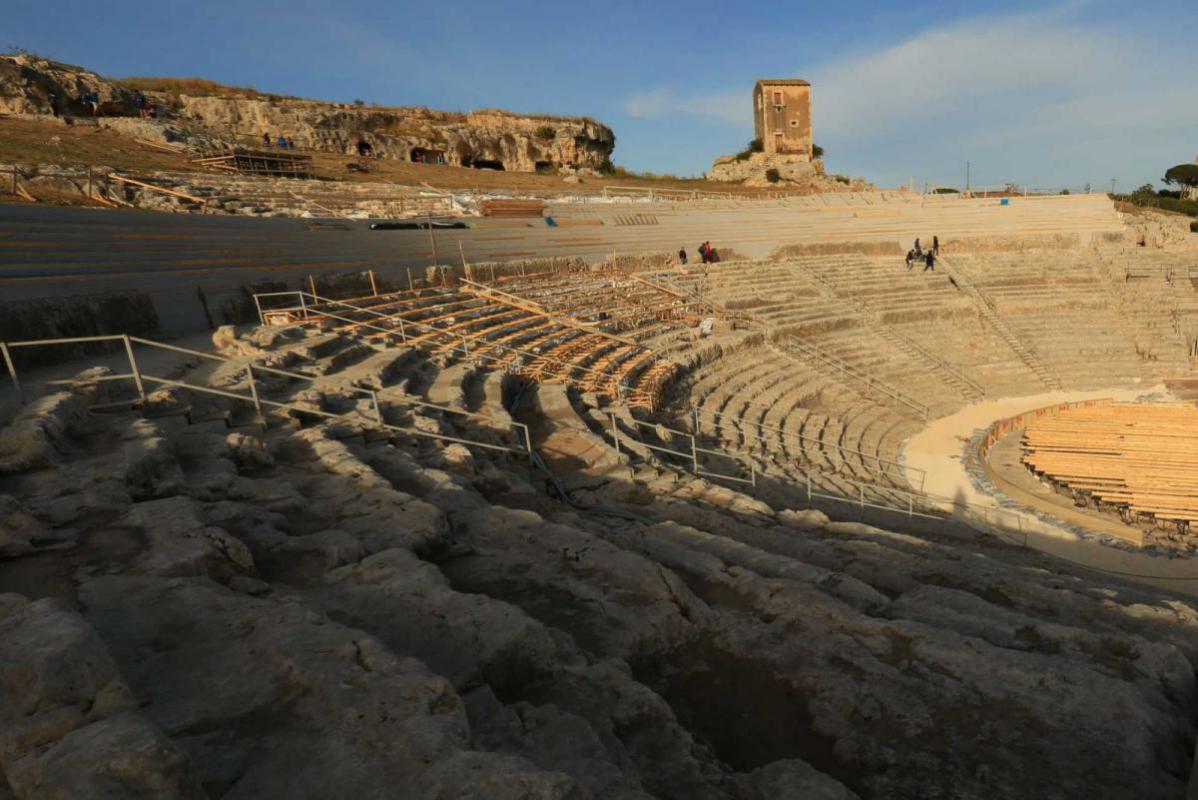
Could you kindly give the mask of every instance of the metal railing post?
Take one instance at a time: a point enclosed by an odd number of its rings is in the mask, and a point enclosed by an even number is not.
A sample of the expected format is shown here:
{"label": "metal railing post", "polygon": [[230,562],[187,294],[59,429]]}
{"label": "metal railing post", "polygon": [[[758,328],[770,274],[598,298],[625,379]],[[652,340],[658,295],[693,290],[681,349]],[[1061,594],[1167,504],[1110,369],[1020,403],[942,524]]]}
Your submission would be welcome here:
{"label": "metal railing post", "polygon": [[697,443],[695,435],[691,435],[691,450],[693,466],[693,470],[697,476],[699,469],[699,465],[697,452]]}
{"label": "metal railing post", "polygon": [[262,409],[256,386],[252,363],[247,363],[246,370],[249,386],[253,403],[257,414],[260,418],[262,415]]}
{"label": "metal railing post", "polygon": [[812,499],[812,487],[811,474],[809,469],[806,474],[806,484],[807,500],[809,504]]}
{"label": "metal railing post", "polygon": [[264,324],[263,315],[260,300],[258,293],[254,293],[254,299],[256,308],[259,321],[259,324]]}
{"label": "metal railing post", "polygon": [[131,370],[140,399],[144,402],[146,396],[141,376],[134,354],[129,335],[125,334],[122,338],[129,362]]}
{"label": "metal railing post", "polygon": [[20,404],[24,405],[24,399],[22,389],[11,354],[6,343],[0,342],[0,354],[2,354],[5,365],[13,383]]}
{"label": "metal railing post", "polygon": [[614,412],[609,412],[609,416],[611,420],[612,433],[614,444],[614,448],[617,455],[621,452],[620,447],[619,432]]}
{"label": "metal railing post", "polygon": [[382,408],[379,404],[379,394],[374,389],[370,389],[370,399],[374,401],[375,407],[375,422],[381,425],[383,424],[382,419]]}
{"label": "metal railing post", "polygon": [[522,428],[525,447],[528,454],[531,460],[533,454],[533,450],[529,426],[520,422]]}
{"label": "metal railing post", "polygon": [[304,320],[307,321],[308,319],[308,312],[304,294],[302,290],[298,292],[302,314]]}

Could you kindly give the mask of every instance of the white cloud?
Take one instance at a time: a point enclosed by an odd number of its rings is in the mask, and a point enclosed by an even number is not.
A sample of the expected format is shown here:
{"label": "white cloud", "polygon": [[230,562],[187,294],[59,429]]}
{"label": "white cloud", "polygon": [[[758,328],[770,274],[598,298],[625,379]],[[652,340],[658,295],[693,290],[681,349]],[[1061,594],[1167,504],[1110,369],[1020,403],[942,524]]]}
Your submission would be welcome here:
{"label": "white cloud", "polygon": [[[933,28],[880,50],[845,56],[798,73],[812,80],[814,138],[829,151],[829,167],[893,184],[913,175],[932,180],[952,180],[970,157],[985,180],[1054,183],[1104,181],[1117,174],[1122,185],[1154,179],[1169,165],[1194,158],[1198,125],[1198,55],[1128,30],[1103,27],[1088,20],[1084,3],[1067,3],[1047,11],[980,17]],[[748,90],[684,96],[662,87],[637,98],[653,97],[654,102],[627,103],[645,117],[682,113],[716,122],[748,124],[750,117]]]}
{"label": "white cloud", "polygon": [[636,93],[624,100],[624,110],[630,116],[636,118],[648,118],[679,114],[706,119],[721,124],[746,125],[751,119],[751,100],[748,92],[712,92],[681,95],[668,88],[661,87]]}
{"label": "white cloud", "polygon": [[673,94],[671,90],[662,88],[640,92],[629,97],[624,104],[625,112],[630,116],[636,118],[648,118],[663,115],[673,99]]}

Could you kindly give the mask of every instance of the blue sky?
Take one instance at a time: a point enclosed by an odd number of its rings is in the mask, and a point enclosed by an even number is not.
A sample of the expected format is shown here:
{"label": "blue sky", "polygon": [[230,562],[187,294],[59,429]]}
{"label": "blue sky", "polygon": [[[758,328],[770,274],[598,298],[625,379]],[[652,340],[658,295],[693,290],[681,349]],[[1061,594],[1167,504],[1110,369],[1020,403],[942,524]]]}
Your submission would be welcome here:
{"label": "blue sky", "polygon": [[48,0],[8,4],[0,31],[0,48],[18,45],[110,75],[200,76],[275,92],[332,99],[464,109],[494,106],[518,111],[592,115],[617,133],[616,163],[635,169],[688,175],[703,173],[716,155],[737,151],[752,135],[749,94],[755,78],[801,76],[812,80],[814,139],[827,150],[827,169],[892,185],[909,180],[960,184],[968,159],[975,185],[1013,181],[1033,186],[1106,185],[1114,177],[1124,189],[1159,178],[1167,167],[1198,156],[1198,53],[1190,44],[1198,23],[1198,2],[1174,0],[971,3],[942,0],[801,2],[740,7],[703,0],[691,3],[478,1],[429,3],[298,0],[289,4],[186,0]]}

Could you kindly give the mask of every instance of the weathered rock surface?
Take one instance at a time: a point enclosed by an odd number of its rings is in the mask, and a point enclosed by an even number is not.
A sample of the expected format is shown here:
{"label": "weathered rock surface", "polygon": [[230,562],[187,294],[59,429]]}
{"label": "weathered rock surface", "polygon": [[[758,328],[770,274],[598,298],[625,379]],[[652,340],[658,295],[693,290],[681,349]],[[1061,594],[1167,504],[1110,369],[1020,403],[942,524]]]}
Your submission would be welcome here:
{"label": "weathered rock surface", "polygon": [[187,755],[137,710],[138,705],[101,640],[79,615],[50,599],[29,602],[17,595],[0,595],[0,778],[6,778],[8,788],[16,797],[173,798],[205,798]]}
{"label": "weathered rock surface", "polygon": [[262,100],[227,97],[192,97],[184,95],[176,99],[179,121],[185,125],[201,125],[208,130],[261,140],[263,133],[273,138],[284,134],[300,148],[357,155],[359,142],[368,143],[376,156],[409,161],[421,157],[433,164],[441,154],[447,163],[458,166],[486,165],[510,171],[530,171],[564,166],[598,168],[609,158],[616,142],[611,130],[591,119],[526,116],[496,110],[456,113],[435,111],[424,108],[396,108],[364,107],[307,100]]}
{"label": "weathered rock surface", "polygon": [[[747,186],[762,187],[776,186],[782,188],[806,187],[819,191],[866,191],[875,188],[863,180],[838,180],[825,174],[823,163],[819,158],[813,161],[786,155],[774,155],[757,152],[751,154],[746,158],[728,155],[719,157],[714,161],[709,176],[712,180],[739,183]],[[771,181],[766,175],[772,170],[777,171],[777,180]]]}
{"label": "weathered rock surface", "polygon": [[[714,800],[897,798],[1178,798],[1185,794],[1198,719],[1198,609],[1182,597],[1098,577],[986,539],[885,530],[789,508],[669,469],[648,453],[632,465],[590,423],[595,401],[543,388],[515,413],[532,424],[537,445],[583,444],[595,453],[559,451],[558,461],[581,474],[565,503],[523,457],[400,434],[384,439],[359,426],[301,421],[229,431],[223,423],[85,413],[69,392],[39,401],[0,432],[6,466],[0,484],[0,657],[0,797],[293,797],[698,798]],[[346,387],[367,374],[420,391],[436,384],[440,369],[415,357],[331,361],[344,351],[329,340],[251,342],[225,331],[220,340],[249,358],[295,357],[328,373],[317,381],[262,385],[271,396],[317,407],[354,407]],[[504,435],[507,424],[405,410],[402,425],[426,431]],[[234,387],[241,364],[212,377]],[[446,387],[477,376],[448,372]]]}
{"label": "weathered rock surface", "polygon": [[0,114],[29,114],[90,115],[92,111],[83,105],[81,98],[84,93],[95,93],[99,100],[98,113],[126,115],[136,114],[133,92],[112,81],[80,67],[43,59],[33,55],[0,56]]}
{"label": "weathered rock surface", "polygon": [[99,116],[131,118],[107,125],[118,132],[137,137],[189,142],[209,147],[219,143],[261,143],[265,133],[273,143],[281,134],[300,149],[359,155],[359,146],[368,144],[374,156],[408,161],[443,162],[453,165],[528,172],[564,168],[598,169],[607,163],[616,142],[612,130],[589,118],[522,115],[491,109],[462,113],[437,111],[416,107],[379,107],[275,97],[219,96],[195,96],[145,92],[158,101],[160,120],[138,119],[134,92],[118,83],[81,68],[29,56],[0,56],[0,114],[92,114],[80,101],[81,94],[93,92],[99,97]]}

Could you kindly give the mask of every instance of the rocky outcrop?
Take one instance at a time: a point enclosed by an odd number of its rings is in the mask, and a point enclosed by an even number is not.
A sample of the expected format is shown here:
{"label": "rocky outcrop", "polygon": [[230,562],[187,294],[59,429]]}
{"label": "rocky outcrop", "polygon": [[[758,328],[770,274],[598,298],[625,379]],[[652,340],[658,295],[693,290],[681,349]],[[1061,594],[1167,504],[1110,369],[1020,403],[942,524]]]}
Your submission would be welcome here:
{"label": "rocky outcrop", "polygon": [[273,140],[283,134],[298,148],[358,155],[360,144],[368,144],[375,155],[407,161],[444,162],[457,166],[473,166],[525,172],[566,167],[599,168],[608,160],[616,142],[611,130],[591,119],[527,116],[492,110],[461,114],[418,108],[385,108],[302,100],[268,100],[233,97],[194,97],[183,95],[171,99],[181,123],[261,142],[264,133]]}
{"label": "rocky outcrop", "polygon": [[[358,155],[366,146],[373,155],[392,159],[525,172],[566,169],[597,169],[607,164],[616,142],[612,130],[590,118],[523,115],[492,109],[461,113],[437,111],[419,107],[381,107],[239,93],[229,88],[228,93],[201,96],[147,91],[146,96],[158,103],[158,119],[140,119],[135,104],[136,93],[120,83],[80,68],[26,55],[0,57],[0,114],[92,115],[79,99],[86,93],[95,93],[99,99],[96,115],[107,119],[106,126],[123,134],[143,138],[186,143],[198,149],[239,144],[261,146],[265,134],[272,144],[282,135],[299,149]],[[218,84],[211,84],[213,93],[222,91]]]}
{"label": "rocky outcrop", "polygon": [[[716,159],[708,176],[711,180],[739,183],[747,186],[787,188],[804,187],[819,191],[832,191],[843,190],[864,191],[874,189],[871,185],[860,179],[853,180],[825,175],[822,159],[813,161],[794,156],[759,153],[750,153],[747,158],[736,156],[722,156]],[[771,181],[768,177],[772,171],[776,171],[778,179]]]}
{"label": "rocky outcrop", "polygon": [[131,115],[136,113],[133,92],[117,83],[80,67],[48,60],[32,55],[0,56],[0,114],[91,115],[92,111],[84,106],[81,99],[84,94],[93,93],[98,97],[97,113],[103,115]]}

